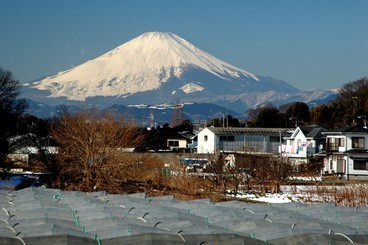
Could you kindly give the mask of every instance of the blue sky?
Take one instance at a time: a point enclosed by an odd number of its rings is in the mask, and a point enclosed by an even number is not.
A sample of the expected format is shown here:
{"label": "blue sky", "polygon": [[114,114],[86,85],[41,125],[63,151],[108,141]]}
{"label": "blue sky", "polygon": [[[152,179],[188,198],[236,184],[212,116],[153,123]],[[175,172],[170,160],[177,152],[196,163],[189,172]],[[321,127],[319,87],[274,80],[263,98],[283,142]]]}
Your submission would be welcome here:
{"label": "blue sky", "polygon": [[0,0],[0,66],[13,72],[14,76],[22,82],[27,82],[68,69],[100,55],[148,31],[172,32],[189,41],[199,48],[233,65],[259,75],[269,76],[283,80],[300,90],[330,89],[337,88],[346,83],[368,75],[368,1],[364,0],[181,0],[62,0]]}

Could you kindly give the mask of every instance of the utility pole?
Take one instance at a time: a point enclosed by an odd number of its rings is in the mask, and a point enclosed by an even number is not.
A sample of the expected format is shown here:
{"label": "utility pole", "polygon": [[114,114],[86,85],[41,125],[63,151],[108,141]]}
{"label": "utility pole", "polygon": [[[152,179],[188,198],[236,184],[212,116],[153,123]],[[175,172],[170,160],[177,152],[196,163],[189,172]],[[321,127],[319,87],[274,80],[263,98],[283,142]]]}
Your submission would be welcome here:
{"label": "utility pole", "polygon": [[316,103],[312,102],[314,103],[310,103],[312,106],[311,110],[312,112],[313,120],[313,124],[316,125],[316,107],[315,109]]}
{"label": "utility pole", "polygon": [[363,129],[364,127],[366,130],[367,126],[367,122],[366,115],[359,115],[356,117],[361,118],[362,118],[364,123],[363,125]]}
{"label": "utility pole", "polygon": [[353,125],[356,126],[355,117],[355,113],[356,107],[355,109],[356,105],[356,99],[358,99],[358,97],[354,96],[353,98],[352,96],[353,104]]}
{"label": "utility pole", "polygon": [[297,117],[290,117],[289,120],[291,121],[295,119],[295,128],[299,127],[298,126],[298,122]]}

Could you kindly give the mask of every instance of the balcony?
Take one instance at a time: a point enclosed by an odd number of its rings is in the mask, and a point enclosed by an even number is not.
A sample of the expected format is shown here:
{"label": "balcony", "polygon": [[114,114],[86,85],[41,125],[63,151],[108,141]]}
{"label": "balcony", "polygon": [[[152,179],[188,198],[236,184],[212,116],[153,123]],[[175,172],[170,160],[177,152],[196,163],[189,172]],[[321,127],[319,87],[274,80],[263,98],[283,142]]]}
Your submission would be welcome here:
{"label": "balcony", "polygon": [[283,156],[288,157],[302,158],[306,158],[314,155],[319,149],[315,147],[303,146],[302,146],[283,145],[282,146],[282,150]]}
{"label": "balcony", "polygon": [[339,144],[333,144],[329,143],[328,145],[327,143],[326,152],[338,152],[339,150],[339,146],[340,148]]}

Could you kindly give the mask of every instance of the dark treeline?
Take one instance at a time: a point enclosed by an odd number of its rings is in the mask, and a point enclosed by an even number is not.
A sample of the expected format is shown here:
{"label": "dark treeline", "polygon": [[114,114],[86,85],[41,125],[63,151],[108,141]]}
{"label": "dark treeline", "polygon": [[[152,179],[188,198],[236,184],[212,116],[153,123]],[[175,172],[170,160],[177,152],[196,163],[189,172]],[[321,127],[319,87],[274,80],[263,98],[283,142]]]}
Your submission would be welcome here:
{"label": "dark treeline", "polygon": [[[368,114],[368,78],[366,77],[344,84],[338,91],[336,99],[326,104],[318,105],[310,108],[305,102],[296,102],[282,105],[278,107],[271,104],[265,104],[256,108],[249,110],[247,120],[242,122],[230,116],[228,121],[225,117],[225,126],[237,127],[241,126],[256,127],[293,127],[307,125],[319,125],[329,129],[334,129],[350,125],[365,125]],[[224,126],[223,119],[214,119],[214,126]]]}

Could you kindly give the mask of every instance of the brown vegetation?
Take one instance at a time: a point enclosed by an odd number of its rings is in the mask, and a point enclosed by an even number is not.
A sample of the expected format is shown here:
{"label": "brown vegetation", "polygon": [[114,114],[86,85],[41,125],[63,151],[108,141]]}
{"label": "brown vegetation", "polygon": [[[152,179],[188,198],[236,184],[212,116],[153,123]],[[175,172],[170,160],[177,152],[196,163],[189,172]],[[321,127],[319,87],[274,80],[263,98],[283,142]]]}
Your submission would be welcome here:
{"label": "brown vegetation", "polygon": [[364,183],[349,183],[351,184],[329,185],[321,185],[305,186],[296,190],[296,187],[294,190],[294,194],[297,194],[301,200],[308,203],[325,202],[332,202],[339,206],[360,207],[367,206],[368,202],[368,184]]}
{"label": "brown vegetation", "polygon": [[58,177],[57,185],[64,189],[75,189],[83,191],[104,190],[113,190],[118,189],[122,179],[129,179],[130,170],[141,163],[135,159],[130,158],[126,151],[127,148],[133,147],[144,139],[137,133],[138,129],[121,120],[117,120],[110,115],[102,115],[91,112],[72,115],[67,113],[62,114],[58,120],[52,125],[51,132],[53,137],[57,143],[59,148],[56,160],[58,168]]}

